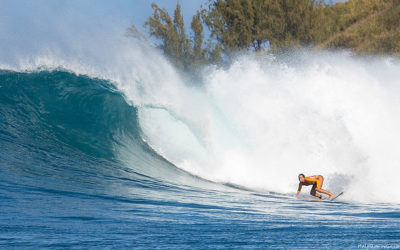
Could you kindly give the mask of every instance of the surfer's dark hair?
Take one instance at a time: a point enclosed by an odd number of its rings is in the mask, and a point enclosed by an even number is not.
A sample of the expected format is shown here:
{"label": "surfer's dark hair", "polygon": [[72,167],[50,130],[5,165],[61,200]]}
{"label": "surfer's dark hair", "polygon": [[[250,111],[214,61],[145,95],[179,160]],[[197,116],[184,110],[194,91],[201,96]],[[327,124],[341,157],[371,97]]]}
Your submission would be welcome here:
{"label": "surfer's dark hair", "polygon": [[298,175],[298,176],[302,175],[305,179],[305,175],[302,173]]}

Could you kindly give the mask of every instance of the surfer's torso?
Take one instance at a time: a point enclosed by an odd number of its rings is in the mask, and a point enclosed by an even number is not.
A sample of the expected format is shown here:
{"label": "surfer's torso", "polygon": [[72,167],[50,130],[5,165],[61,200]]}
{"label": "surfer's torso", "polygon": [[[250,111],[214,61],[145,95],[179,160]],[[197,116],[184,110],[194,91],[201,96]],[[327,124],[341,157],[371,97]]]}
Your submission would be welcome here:
{"label": "surfer's torso", "polygon": [[319,180],[318,181],[318,176],[311,176],[309,177],[305,177],[305,182],[303,182],[300,184],[307,186],[311,185],[318,184]]}

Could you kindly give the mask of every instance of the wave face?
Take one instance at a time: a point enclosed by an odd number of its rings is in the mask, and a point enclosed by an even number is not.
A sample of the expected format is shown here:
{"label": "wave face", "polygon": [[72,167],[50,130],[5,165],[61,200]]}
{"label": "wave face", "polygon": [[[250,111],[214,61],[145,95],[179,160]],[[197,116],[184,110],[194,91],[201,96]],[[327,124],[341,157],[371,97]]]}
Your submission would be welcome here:
{"label": "wave face", "polygon": [[104,80],[94,79],[82,76],[79,77],[72,73],[60,71],[44,71],[28,73],[21,73],[9,71],[2,71],[0,76],[1,86],[1,126],[4,139],[30,143],[36,146],[49,147],[58,151],[65,147],[71,150],[76,150],[95,157],[110,159],[114,157],[113,146],[118,144],[120,136],[125,135],[135,138],[139,137],[136,119],[136,109],[126,103],[123,97],[114,87]]}
{"label": "wave face", "polygon": [[137,108],[127,103],[125,97],[108,81],[75,74],[65,70],[42,70],[31,72],[19,72],[4,70],[0,72],[0,134],[2,150],[1,155],[2,162],[13,171],[22,168],[29,172],[35,172],[39,175],[47,175],[46,165],[49,161],[56,165],[65,163],[56,159],[67,158],[72,161],[82,162],[84,168],[94,164],[100,165],[91,171],[104,171],[112,165],[116,168],[121,169],[115,165],[122,162],[121,152],[129,153],[129,161],[136,163],[130,166],[140,174],[159,172],[153,176],[162,178],[159,173],[166,175],[161,169],[166,166],[173,174],[171,180],[181,172],[164,159],[156,154],[141,138],[141,134],[137,118]]}

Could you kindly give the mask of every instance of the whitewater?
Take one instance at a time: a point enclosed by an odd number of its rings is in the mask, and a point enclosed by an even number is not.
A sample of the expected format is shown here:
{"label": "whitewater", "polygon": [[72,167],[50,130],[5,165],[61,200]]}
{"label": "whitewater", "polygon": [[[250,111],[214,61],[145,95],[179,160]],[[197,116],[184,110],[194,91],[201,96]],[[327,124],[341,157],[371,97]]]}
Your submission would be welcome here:
{"label": "whitewater", "polygon": [[[226,67],[208,66],[201,69],[201,77],[189,77],[175,68],[148,40],[133,38],[118,30],[111,30],[106,36],[102,34],[75,34],[74,38],[43,41],[34,46],[22,47],[17,37],[1,40],[0,70],[0,247],[7,248],[241,248],[400,248],[400,192],[398,186],[400,155],[400,61],[390,57],[358,57],[347,51],[318,51],[302,49],[279,54],[267,53],[238,55]],[[307,175],[322,174],[325,178],[324,187],[334,193],[345,192],[336,202],[320,202],[308,196],[309,188],[304,187],[300,197],[295,197],[299,172]]]}

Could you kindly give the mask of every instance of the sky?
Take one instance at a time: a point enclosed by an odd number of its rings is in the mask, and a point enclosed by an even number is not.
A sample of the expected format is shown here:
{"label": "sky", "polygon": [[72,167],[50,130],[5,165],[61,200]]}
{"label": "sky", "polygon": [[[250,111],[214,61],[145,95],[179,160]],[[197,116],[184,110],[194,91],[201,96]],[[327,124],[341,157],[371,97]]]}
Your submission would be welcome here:
{"label": "sky", "polygon": [[148,17],[152,15],[151,2],[157,3],[159,7],[164,8],[172,15],[178,1],[182,7],[182,14],[188,31],[189,29],[191,20],[194,13],[209,2],[207,0],[97,0],[0,0],[0,60],[7,56],[15,56],[15,53],[27,54],[30,51],[37,51],[49,48],[70,47],[78,47],[79,44],[91,39],[91,43],[111,37],[120,37],[125,35],[128,28],[134,24],[140,31],[145,32],[143,25]]}
{"label": "sky", "polygon": [[65,18],[68,14],[75,15],[75,18],[88,17],[93,20],[107,18],[120,19],[119,22],[124,23],[134,23],[140,30],[148,17],[152,15],[151,3],[156,3],[159,7],[167,9],[171,15],[178,2],[182,5],[182,12],[186,24],[190,23],[192,17],[202,4],[208,3],[208,0],[146,0],[57,0],[0,0],[0,12],[1,16],[16,17],[24,19],[31,18],[35,20],[44,20],[59,14]]}
{"label": "sky", "polygon": [[[141,0],[130,1],[137,3],[133,5],[132,19],[135,24],[140,25],[144,23],[148,17],[152,15],[153,12],[151,8],[151,4],[152,2],[156,3],[159,7],[166,8],[171,15],[172,15],[178,1],[176,0],[157,0],[153,1]],[[200,8],[202,4],[205,5],[209,0],[180,0],[179,2],[181,5],[182,14],[184,18],[185,24],[186,26],[190,24],[192,17]]]}
{"label": "sky", "polygon": [[[60,48],[73,47],[90,39],[92,41],[102,39],[107,39],[107,37],[120,37],[125,35],[128,28],[133,24],[144,33],[144,29],[143,25],[148,17],[152,15],[151,3],[155,1],[161,8],[165,8],[172,14],[178,1],[176,0],[155,0],[151,1],[145,0],[36,0],[0,0],[0,59],[7,57],[15,56],[15,53],[25,54],[35,51],[56,47]],[[202,4],[208,2],[208,0],[178,0],[182,7],[182,13],[184,17],[186,26],[189,27],[190,23],[192,17]]]}
{"label": "sky", "polygon": [[[131,24],[135,24],[138,29],[143,30],[143,25],[147,19],[153,12],[150,5],[154,2],[162,8],[166,8],[171,15],[178,2],[178,0],[112,0],[33,0],[0,0],[0,28],[9,30],[18,29],[22,26],[26,27],[31,25],[40,30],[44,29],[50,24],[66,22],[66,23],[79,22],[83,24],[104,23],[105,20],[112,24],[125,25],[127,29]],[[204,5],[209,0],[179,0],[182,7],[182,13],[186,26],[190,25],[191,18],[203,3]],[[43,27],[37,27],[39,23]]]}
{"label": "sky", "polygon": [[78,23],[91,25],[98,23],[104,24],[104,20],[113,25],[119,25],[129,27],[133,24],[140,30],[144,31],[143,25],[146,21],[148,17],[152,15],[151,3],[156,3],[159,7],[164,8],[172,15],[178,1],[182,7],[182,12],[186,27],[189,27],[192,17],[201,6],[207,4],[209,0],[111,0],[20,0],[0,0],[0,31],[18,29],[20,25],[26,27],[31,25],[38,31],[42,31],[52,23],[56,23],[61,27],[64,20],[67,23]]}

